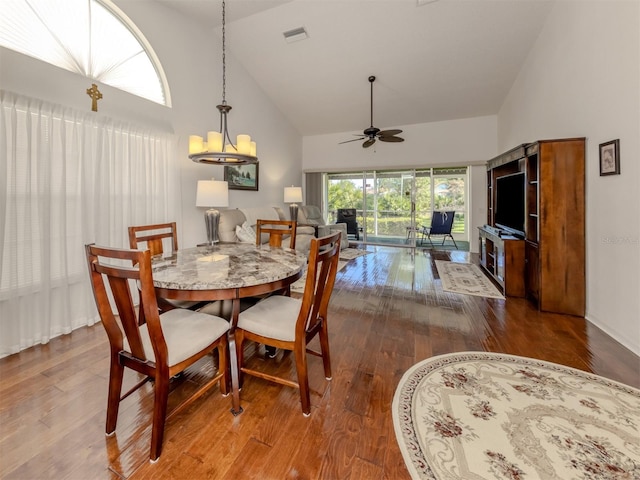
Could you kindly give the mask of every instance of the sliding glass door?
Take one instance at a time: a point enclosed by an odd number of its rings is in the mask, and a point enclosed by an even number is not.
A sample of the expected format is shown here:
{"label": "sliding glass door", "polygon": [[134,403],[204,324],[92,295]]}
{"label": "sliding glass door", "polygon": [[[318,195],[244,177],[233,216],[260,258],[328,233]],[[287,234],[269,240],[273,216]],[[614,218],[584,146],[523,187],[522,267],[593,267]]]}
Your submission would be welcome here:
{"label": "sliding glass door", "polygon": [[329,173],[325,175],[327,218],[330,223],[335,223],[346,209],[355,210],[357,227],[352,227],[349,233],[350,241],[372,244],[410,246],[420,245],[421,236],[418,232],[424,226],[430,226],[432,210],[451,209],[456,211],[454,229],[456,239],[466,241],[466,168],[444,169],[430,169],[392,170],[380,170],[344,173]]}

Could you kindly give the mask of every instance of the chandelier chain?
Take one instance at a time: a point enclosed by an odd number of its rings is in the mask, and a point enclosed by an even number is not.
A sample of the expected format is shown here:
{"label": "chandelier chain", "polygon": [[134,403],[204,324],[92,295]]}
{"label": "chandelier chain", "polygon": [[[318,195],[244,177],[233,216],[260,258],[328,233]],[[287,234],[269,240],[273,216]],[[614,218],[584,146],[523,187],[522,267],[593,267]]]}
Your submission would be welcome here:
{"label": "chandelier chain", "polygon": [[226,31],[226,27],[225,0],[223,0],[222,3],[222,68],[223,72],[222,93],[222,104],[226,106]]}

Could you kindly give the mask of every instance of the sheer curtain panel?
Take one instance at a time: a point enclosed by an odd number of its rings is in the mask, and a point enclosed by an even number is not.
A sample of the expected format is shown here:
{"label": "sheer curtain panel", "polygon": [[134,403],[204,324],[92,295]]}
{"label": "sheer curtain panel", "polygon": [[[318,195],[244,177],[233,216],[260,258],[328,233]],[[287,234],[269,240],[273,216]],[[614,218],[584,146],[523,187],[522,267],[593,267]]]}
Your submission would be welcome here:
{"label": "sheer curtain panel", "polygon": [[98,321],[89,283],[83,245],[92,242],[127,249],[127,226],[135,224],[153,223],[177,219],[179,200],[179,182],[175,140],[172,134],[153,131],[109,119],[94,113],[87,113],[0,91],[0,356],[5,356]]}

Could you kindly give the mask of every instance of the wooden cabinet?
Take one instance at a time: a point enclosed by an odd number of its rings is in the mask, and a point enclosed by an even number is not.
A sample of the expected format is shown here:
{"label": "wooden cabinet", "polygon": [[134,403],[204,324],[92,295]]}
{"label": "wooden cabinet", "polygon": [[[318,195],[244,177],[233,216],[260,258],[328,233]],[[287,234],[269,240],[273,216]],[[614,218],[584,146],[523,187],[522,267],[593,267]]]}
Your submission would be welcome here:
{"label": "wooden cabinet", "polygon": [[499,230],[489,226],[479,227],[480,253],[480,264],[490,275],[500,287],[504,295],[508,296],[525,297],[524,275],[525,269],[525,242],[512,236],[502,235]]}
{"label": "wooden cabinet", "polygon": [[585,140],[581,138],[534,142],[525,148],[527,181],[526,200],[527,211],[526,216],[526,285],[527,295],[536,301],[541,310],[560,313],[584,316],[586,299],[585,258]]}
{"label": "wooden cabinet", "polygon": [[[488,200],[488,225],[495,228],[497,184],[498,178],[524,172],[524,240],[521,247],[507,247],[504,235],[496,241],[496,229],[481,230],[481,264],[498,282],[500,278],[509,280],[504,286],[510,286],[516,276],[520,275],[523,285],[524,294],[537,304],[540,310],[573,315],[584,316],[586,299],[585,274],[585,138],[580,138],[554,140],[543,140],[519,146],[489,161],[487,176]],[[521,248],[524,267],[522,271],[517,262],[504,261],[502,275],[495,249],[502,243],[506,252]],[[508,296],[510,289],[505,287],[505,292]]]}

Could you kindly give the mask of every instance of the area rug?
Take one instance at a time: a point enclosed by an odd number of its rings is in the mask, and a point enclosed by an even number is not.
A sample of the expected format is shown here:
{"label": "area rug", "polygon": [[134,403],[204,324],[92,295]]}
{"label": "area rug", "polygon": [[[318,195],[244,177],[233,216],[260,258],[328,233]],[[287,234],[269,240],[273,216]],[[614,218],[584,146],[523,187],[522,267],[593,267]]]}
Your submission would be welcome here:
{"label": "area rug", "polygon": [[478,266],[473,264],[452,262],[439,260],[435,260],[437,270],[442,283],[443,290],[451,292],[493,298],[505,299],[504,297],[487,277],[483,273]]}
{"label": "area rug", "polygon": [[541,479],[640,479],[640,390],[599,376],[560,365],[523,357],[483,352],[463,352],[433,357],[418,363],[406,372],[399,383],[393,399],[392,412],[396,437],[409,472],[414,479],[501,479],[518,480]]}
{"label": "area rug", "polygon": [[373,252],[361,249],[351,248],[348,248],[341,250],[339,256],[340,260],[351,260],[356,258]]}

